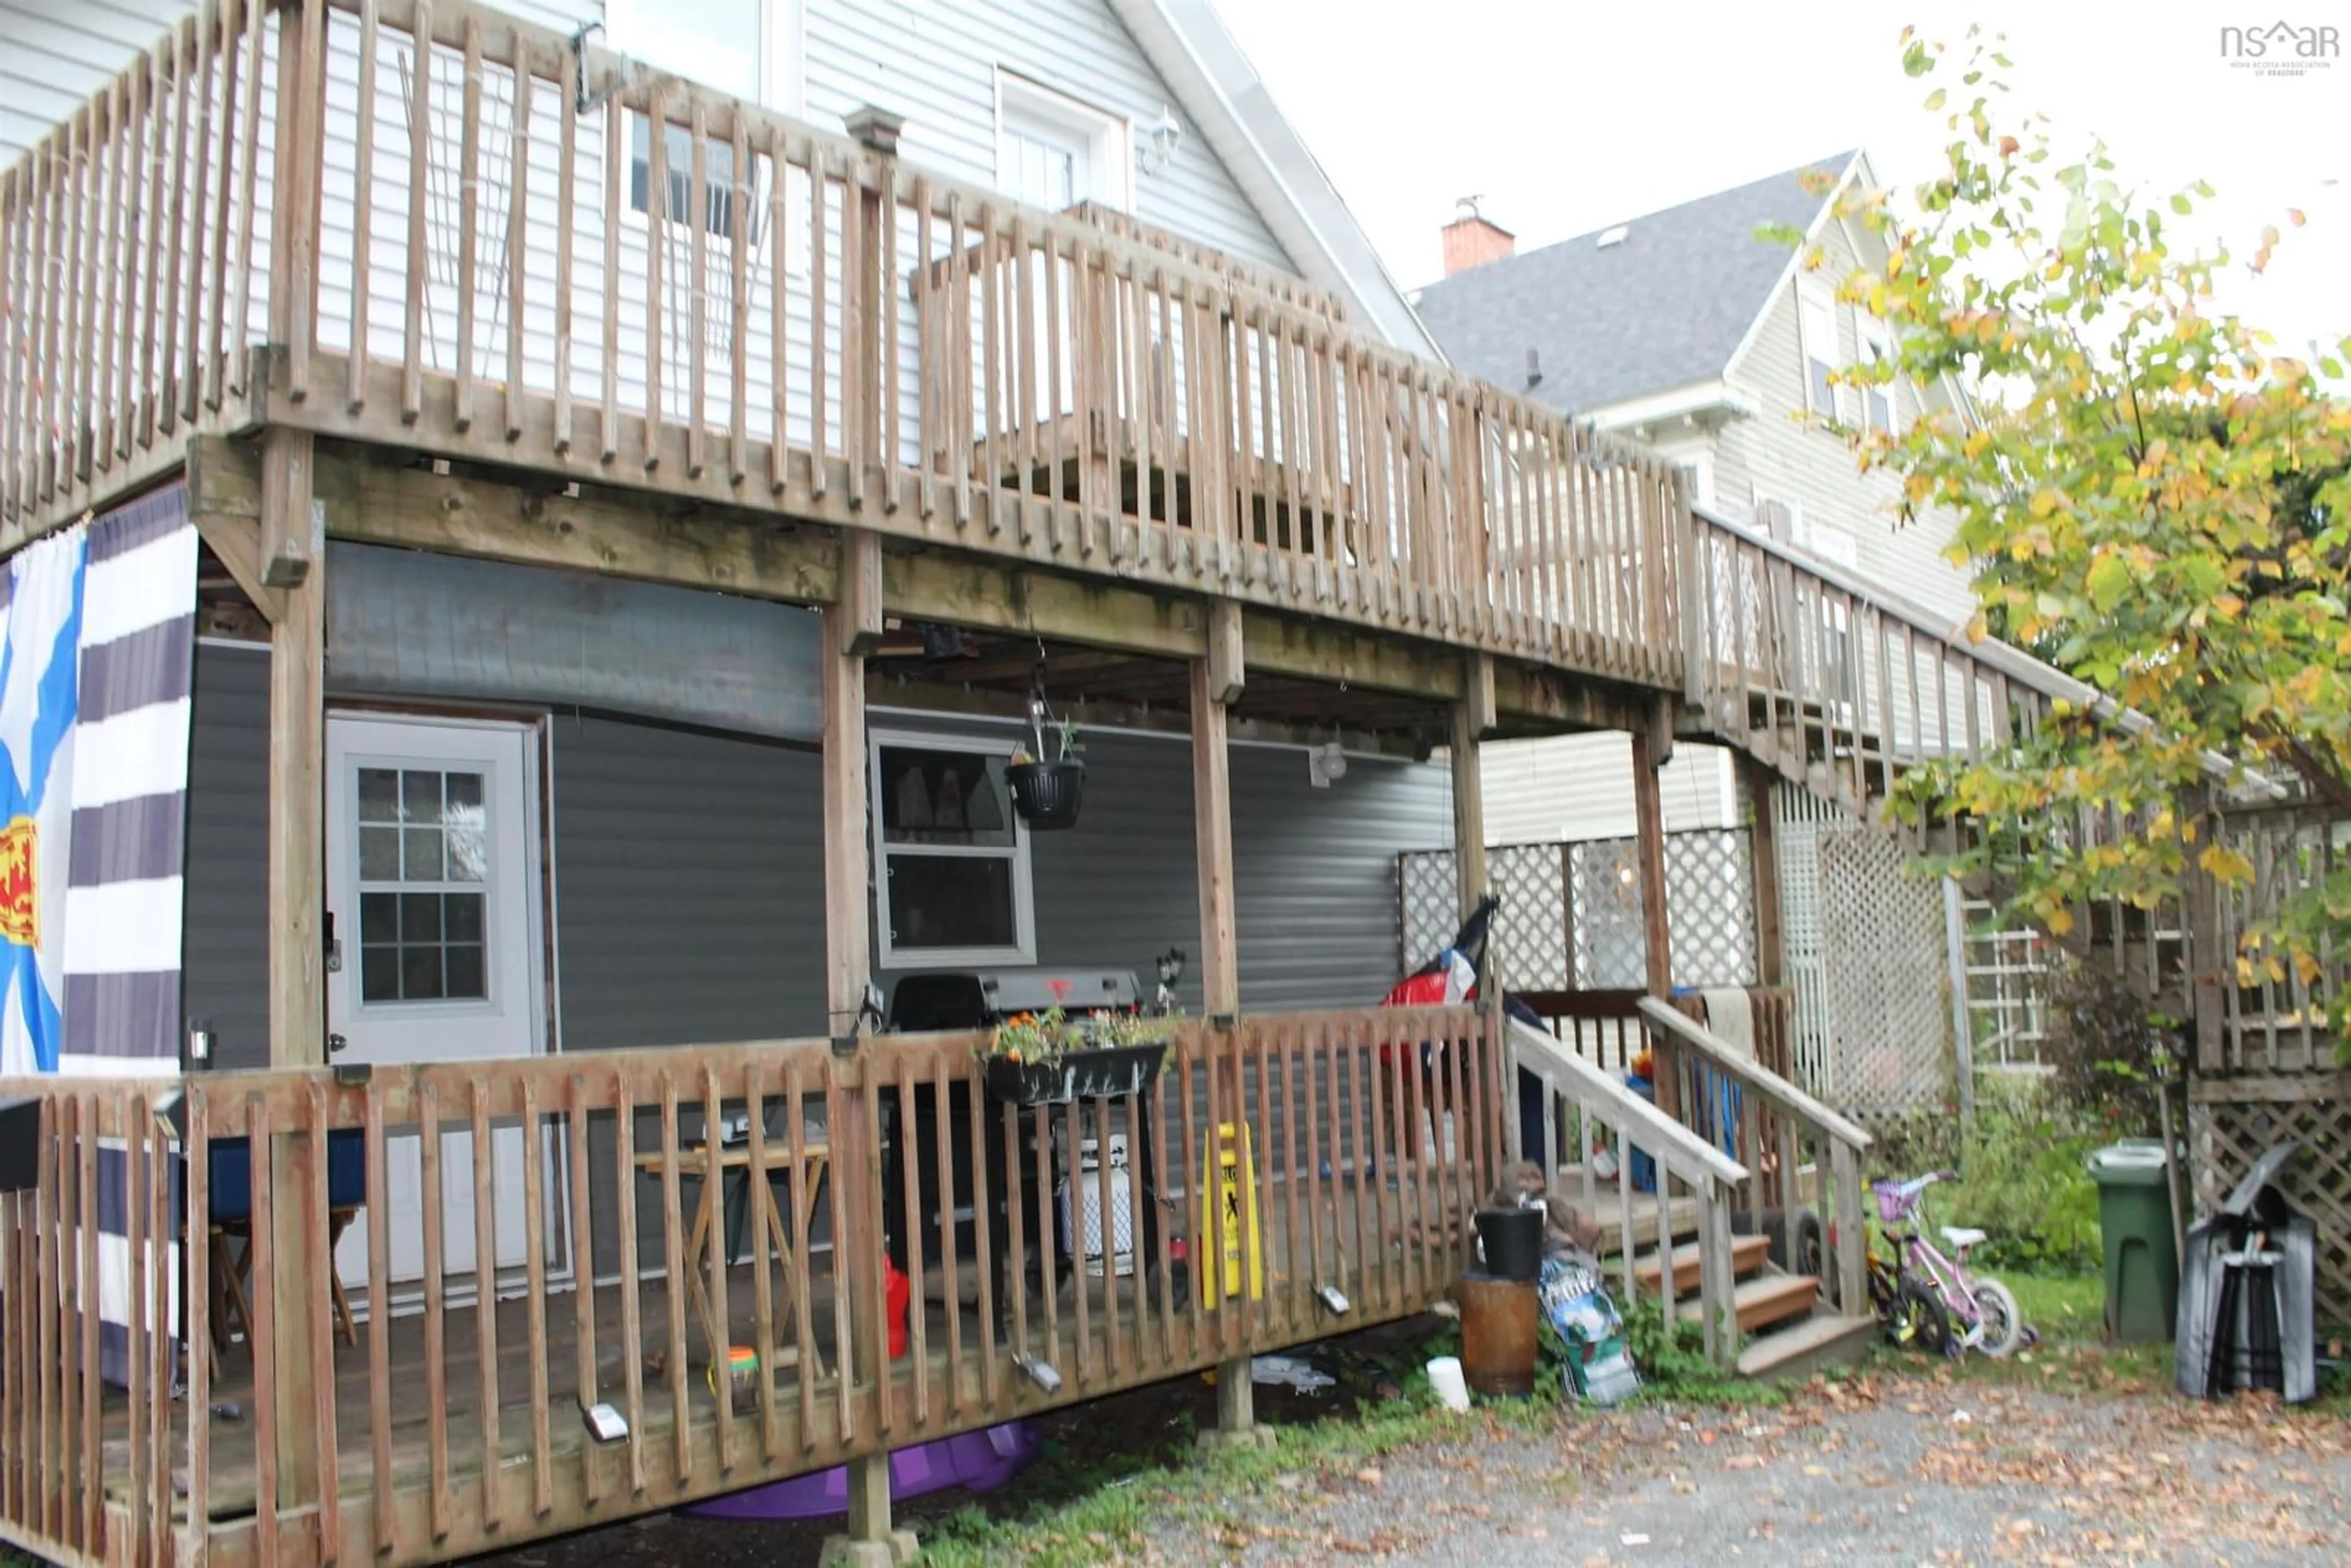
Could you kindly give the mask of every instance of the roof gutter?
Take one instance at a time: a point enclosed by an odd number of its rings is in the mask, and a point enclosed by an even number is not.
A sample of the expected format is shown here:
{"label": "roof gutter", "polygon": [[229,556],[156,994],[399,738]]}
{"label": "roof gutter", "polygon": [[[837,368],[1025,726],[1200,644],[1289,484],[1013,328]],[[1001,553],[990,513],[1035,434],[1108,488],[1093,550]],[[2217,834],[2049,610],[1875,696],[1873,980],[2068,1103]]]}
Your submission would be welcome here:
{"label": "roof gutter", "polygon": [[1130,33],[1302,273],[1344,297],[1388,342],[1409,352],[1444,363],[1444,353],[1390,276],[1361,227],[1305,144],[1275,105],[1261,79],[1207,0],[1107,0],[1111,9]]}

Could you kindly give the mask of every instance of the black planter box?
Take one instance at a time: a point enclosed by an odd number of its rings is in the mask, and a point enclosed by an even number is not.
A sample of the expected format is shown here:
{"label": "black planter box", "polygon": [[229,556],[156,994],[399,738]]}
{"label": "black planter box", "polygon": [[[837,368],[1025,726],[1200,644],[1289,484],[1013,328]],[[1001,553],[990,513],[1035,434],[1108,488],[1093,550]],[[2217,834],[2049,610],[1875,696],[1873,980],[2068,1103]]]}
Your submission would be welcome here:
{"label": "black planter box", "polygon": [[1026,825],[1033,831],[1051,831],[1072,827],[1078,821],[1085,768],[1081,759],[1064,758],[1055,761],[1016,763],[1007,768],[1006,778],[1016,808]]}
{"label": "black planter box", "polygon": [[1056,1063],[1020,1063],[998,1057],[987,1059],[986,1086],[992,1099],[1025,1106],[1065,1103],[1079,1100],[1122,1097],[1141,1092],[1156,1081],[1167,1047],[1164,1041],[1145,1045],[1071,1051]]}

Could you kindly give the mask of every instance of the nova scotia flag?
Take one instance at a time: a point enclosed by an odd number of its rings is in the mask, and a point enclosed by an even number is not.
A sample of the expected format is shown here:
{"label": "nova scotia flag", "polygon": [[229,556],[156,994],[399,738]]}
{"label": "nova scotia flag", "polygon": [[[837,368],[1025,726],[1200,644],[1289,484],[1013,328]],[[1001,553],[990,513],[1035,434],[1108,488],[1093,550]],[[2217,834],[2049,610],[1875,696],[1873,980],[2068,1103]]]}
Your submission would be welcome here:
{"label": "nova scotia flag", "polygon": [[0,1076],[57,1071],[64,1036],[62,1017],[65,909],[72,820],[72,752],[78,703],[78,663],[87,531],[78,528],[30,545],[9,561],[5,605],[0,605]]}

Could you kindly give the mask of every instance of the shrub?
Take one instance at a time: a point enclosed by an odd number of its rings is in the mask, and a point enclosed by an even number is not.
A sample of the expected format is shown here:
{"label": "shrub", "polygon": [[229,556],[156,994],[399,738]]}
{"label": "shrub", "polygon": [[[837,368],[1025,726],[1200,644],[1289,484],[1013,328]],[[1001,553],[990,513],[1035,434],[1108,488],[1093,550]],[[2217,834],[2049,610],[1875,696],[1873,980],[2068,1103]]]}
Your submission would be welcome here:
{"label": "shrub", "polygon": [[1988,1236],[1973,1255],[1985,1268],[2066,1272],[2095,1270],[2102,1260],[2096,1188],[2085,1166],[2089,1152],[2111,1140],[2115,1131],[2037,1081],[1988,1078],[1980,1088],[1973,1133],[1965,1134],[1955,1113],[1920,1113],[1886,1126],[1871,1154],[1874,1176],[1905,1177],[1949,1167],[1960,1171],[1960,1182],[1936,1189],[1927,1199],[1931,1223],[1981,1228]]}
{"label": "shrub", "polygon": [[2091,966],[2069,962],[2051,978],[2048,993],[2048,1028],[2041,1056],[2051,1071],[2046,1088],[2051,1100],[2103,1127],[2108,1136],[2154,1136],[2160,1132],[2159,1095],[2178,1078],[2181,1066],[2176,1029],[2154,1016],[2119,978]]}

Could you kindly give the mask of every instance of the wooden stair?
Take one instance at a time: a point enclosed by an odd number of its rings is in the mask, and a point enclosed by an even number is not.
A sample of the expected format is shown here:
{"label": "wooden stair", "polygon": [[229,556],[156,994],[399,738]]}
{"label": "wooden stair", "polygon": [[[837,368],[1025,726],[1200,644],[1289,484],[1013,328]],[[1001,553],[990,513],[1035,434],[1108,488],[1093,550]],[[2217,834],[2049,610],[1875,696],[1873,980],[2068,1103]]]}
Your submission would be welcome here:
{"label": "wooden stair", "polygon": [[[1695,1241],[1676,1247],[1672,1253],[1674,1291],[1677,1301],[1692,1299],[1700,1285],[1702,1268],[1700,1246]],[[1761,1235],[1734,1237],[1732,1247],[1735,1277],[1744,1279],[1761,1269],[1768,1260],[1770,1239]],[[1635,1261],[1634,1273],[1637,1286],[1645,1293],[1658,1291],[1662,1271],[1657,1254],[1654,1251]]]}
{"label": "wooden stair", "polygon": [[[1738,1325],[1741,1333],[1754,1333],[1811,1312],[1819,1299],[1819,1281],[1814,1276],[1775,1273],[1760,1274],[1739,1281],[1732,1296]],[[1701,1302],[1695,1299],[1679,1302],[1677,1309],[1684,1320],[1697,1322],[1701,1320]]]}

